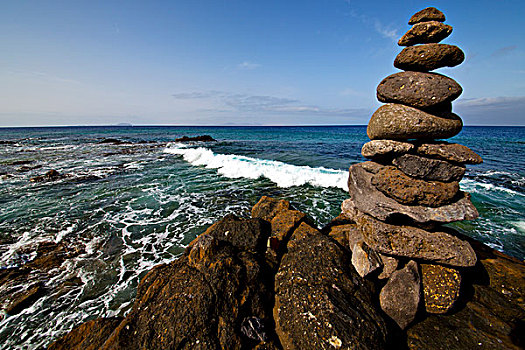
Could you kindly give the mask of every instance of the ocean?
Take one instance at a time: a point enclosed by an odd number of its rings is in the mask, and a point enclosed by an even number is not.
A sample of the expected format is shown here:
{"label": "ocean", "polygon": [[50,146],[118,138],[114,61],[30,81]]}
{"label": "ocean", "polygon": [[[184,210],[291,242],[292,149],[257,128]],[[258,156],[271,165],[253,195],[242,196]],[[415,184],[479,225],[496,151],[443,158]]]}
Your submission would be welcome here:
{"label": "ocean", "polygon": [[[80,252],[49,273],[31,275],[31,283],[42,283],[46,292],[31,306],[12,316],[3,315],[0,325],[0,343],[9,348],[40,348],[78,324],[94,318],[122,315],[130,309],[140,279],[155,265],[172,261],[182,253],[185,246],[214,222],[229,213],[248,217],[251,207],[264,195],[289,200],[296,208],[309,214],[321,227],[340,213],[341,202],[347,198],[348,166],[365,160],[359,152],[367,139],[365,126],[322,126],[316,127],[90,127],[0,128],[0,270],[11,269],[35,258],[37,244],[52,241]],[[459,231],[521,260],[525,257],[525,127],[465,127],[461,133],[449,141],[467,145],[483,157],[484,164],[468,166],[467,174],[460,184],[462,190],[469,192],[481,215],[477,220],[453,224]],[[217,142],[187,145],[174,142],[177,137],[210,134]],[[53,181],[36,182],[29,180],[53,169],[65,176]],[[13,291],[26,286],[10,284]],[[56,288],[66,284],[69,288]]]}

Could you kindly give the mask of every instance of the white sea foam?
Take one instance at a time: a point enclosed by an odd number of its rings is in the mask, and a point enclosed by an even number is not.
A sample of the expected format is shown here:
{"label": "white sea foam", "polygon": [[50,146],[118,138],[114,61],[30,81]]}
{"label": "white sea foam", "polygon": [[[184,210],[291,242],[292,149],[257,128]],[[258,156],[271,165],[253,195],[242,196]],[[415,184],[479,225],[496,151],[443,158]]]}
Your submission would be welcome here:
{"label": "white sea foam", "polygon": [[525,221],[515,221],[510,223],[519,231],[523,233],[525,233]]}
{"label": "white sea foam", "polygon": [[169,144],[164,151],[168,153],[182,156],[184,160],[194,165],[204,166],[207,168],[217,169],[218,173],[229,178],[243,178],[256,179],[260,177],[265,177],[276,183],[280,187],[285,187],[298,186],[306,184],[321,187],[337,187],[344,190],[348,190],[347,184],[348,172],[340,170],[332,169],[321,167],[314,168],[307,166],[298,166],[278,161],[262,159],[236,155],[217,154],[206,148],[201,147],[195,148],[190,148],[180,144]]}
{"label": "white sea foam", "polygon": [[462,189],[466,191],[475,193],[476,192],[480,192],[481,189],[487,192],[494,192],[492,191],[503,192],[515,196],[524,196],[520,193],[511,189],[500,186],[497,186],[493,184],[488,183],[484,183],[469,179],[463,178],[460,183]]}

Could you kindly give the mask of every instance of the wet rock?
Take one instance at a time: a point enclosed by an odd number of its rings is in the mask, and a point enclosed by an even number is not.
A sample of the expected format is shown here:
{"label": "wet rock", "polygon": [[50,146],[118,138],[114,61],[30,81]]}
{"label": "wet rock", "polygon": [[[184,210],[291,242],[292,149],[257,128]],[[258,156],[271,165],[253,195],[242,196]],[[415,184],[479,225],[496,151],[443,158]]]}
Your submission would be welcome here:
{"label": "wet rock", "polygon": [[377,173],[373,175],[371,182],[377,189],[389,197],[395,199],[397,202],[408,205],[416,205],[432,207],[439,207],[449,203],[457,196],[459,189],[459,182],[450,182],[448,183],[436,181],[426,181],[413,178],[408,176],[398,169],[392,166],[385,166]]}
{"label": "wet rock", "polygon": [[75,327],[68,333],[51,344],[47,349],[50,350],[96,350],[101,349],[104,344],[104,342],[121,322],[123,318],[121,317],[113,317],[111,318],[100,318],[83,323]]}
{"label": "wet rock", "polygon": [[364,144],[362,148],[361,153],[364,157],[371,159],[382,158],[387,157],[391,157],[395,155],[407,153],[414,149],[414,145],[410,143],[391,140],[373,140]]}
{"label": "wet rock", "polygon": [[239,218],[232,214],[225,216],[225,217],[208,228],[204,234],[212,236],[218,240],[227,242],[239,249],[250,251],[264,251],[269,234],[269,225],[262,220],[257,218],[249,219],[245,219]]}
{"label": "wet rock", "polygon": [[121,139],[108,138],[104,138],[97,143],[100,144],[112,144],[117,145],[126,144],[130,143],[128,141],[120,140]]}
{"label": "wet rock", "polygon": [[6,308],[5,310],[8,315],[14,315],[19,313],[23,310],[29,307],[45,294],[45,288],[40,284],[32,287],[27,290],[22,292],[17,295],[15,295],[13,299]]}
{"label": "wet rock", "polygon": [[412,25],[420,22],[433,21],[444,22],[445,20],[445,16],[442,12],[437,9],[433,7],[429,7],[415,13],[410,19],[408,23],[408,24]]}
{"label": "wet rock", "polygon": [[392,74],[381,81],[377,88],[377,97],[379,101],[387,103],[398,103],[417,108],[423,109],[450,102],[454,100],[461,95],[462,89],[460,85],[452,79],[440,74],[408,71]]}
{"label": "wet rock", "polygon": [[456,46],[444,44],[423,44],[425,45],[410,46],[405,48],[399,53],[395,59],[394,64],[395,67],[406,71],[415,71],[426,72],[445,67],[453,67],[461,64],[464,60],[465,56],[462,50]]}
{"label": "wet rock", "polygon": [[101,249],[103,253],[103,259],[106,259],[111,257],[118,253],[122,248],[124,243],[122,239],[116,235],[112,234],[109,239],[105,242]]}
{"label": "wet rock", "polygon": [[421,268],[423,295],[425,309],[428,313],[437,314],[442,314],[448,312],[453,306],[459,296],[461,280],[461,276],[458,270],[453,268],[439,265],[427,264],[421,264]]}
{"label": "wet rock", "polygon": [[324,349],[335,348],[347,349],[352,348],[373,349],[384,348],[386,344],[386,327],[384,321],[372,301],[373,287],[371,283],[363,280],[350,268],[347,253],[328,237],[304,223],[294,232],[288,246],[288,252],[284,255],[275,280],[275,297],[274,318],[276,322],[276,330],[284,349]]}
{"label": "wet rock", "polygon": [[285,200],[280,200],[272,198],[266,196],[262,196],[258,203],[252,208],[251,213],[252,218],[259,218],[270,222],[277,213],[281,211],[290,209],[290,203]]}
{"label": "wet rock", "polygon": [[381,258],[383,267],[381,272],[378,276],[378,279],[388,279],[397,269],[399,263],[398,259],[395,258],[387,255],[381,254],[379,254],[380,258]]}
{"label": "wet rock", "polygon": [[420,280],[417,263],[411,260],[403,269],[395,271],[384,286],[380,293],[380,304],[383,311],[397,323],[401,329],[405,329],[415,318],[420,300]]}
{"label": "wet rock", "polygon": [[[216,224],[190,244],[182,257],[172,263],[157,266],[146,275],[139,285],[135,302],[131,311],[128,315],[105,342],[104,349],[163,349],[176,348],[180,349],[237,348],[253,348],[258,344],[265,344],[270,347],[275,341],[271,315],[272,295],[271,278],[264,264],[262,255],[266,247],[259,244],[259,240],[266,241],[269,232],[255,232],[262,220],[256,219],[240,219],[228,216]],[[254,235],[254,239],[248,239],[247,235]]]}
{"label": "wet rock", "polygon": [[367,128],[368,137],[372,140],[381,139],[403,140],[414,139],[441,139],[453,137],[461,131],[463,125],[461,119],[456,114],[451,114],[445,117],[433,115],[412,107],[399,104],[390,103],[380,107],[372,116]]}
{"label": "wet rock", "polygon": [[357,273],[362,277],[364,277],[376,270],[382,266],[382,260],[380,256],[375,251],[371,249],[362,241],[360,241],[353,245],[352,252],[352,256],[351,260],[354,267]]}
{"label": "wet rock", "polygon": [[63,243],[57,243],[49,241],[41,242],[38,246],[35,259],[24,265],[26,267],[35,270],[48,272],[53,269],[60,267],[64,261],[80,254],[83,252],[79,247],[70,247]]}
{"label": "wet rock", "polygon": [[385,223],[365,214],[360,214],[356,220],[358,226],[362,231],[365,242],[373,249],[384,254],[426,260],[447,265],[465,267],[474,266],[477,260],[475,252],[467,241],[462,240],[457,237],[445,232],[431,232],[415,227],[403,225],[394,225]]}
{"label": "wet rock", "polygon": [[56,181],[64,178],[68,176],[66,175],[60,174],[59,172],[53,169],[45,173],[45,174],[30,178],[31,183],[32,182],[39,182]]}
{"label": "wet rock", "polygon": [[210,142],[217,141],[209,135],[203,135],[199,136],[193,137],[184,136],[181,138],[177,138],[176,137],[175,142]]}
{"label": "wet rock", "polygon": [[393,164],[404,173],[410,176],[421,179],[432,181],[439,181],[446,182],[459,181],[464,175],[466,170],[464,166],[458,166],[445,161],[409,154],[405,154],[392,160]]}
{"label": "wet rock", "polygon": [[463,164],[479,164],[483,162],[482,158],[468,147],[460,144],[441,142],[434,143],[423,143],[417,147],[417,153],[426,156],[441,159],[447,161]]}
{"label": "wet rock", "polygon": [[421,22],[414,24],[412,28],[399,39],[398,44],[400,46],[410,46],[418,44],[437,43],[444,39],[450,35],[452,31],[452,27],[448,25],[435,21],[430,21],[426,22]]}
{"label": "wet rock", "polygon": [[462,193],[456,201],[450,204],[435,208],[420,206],[409,206],[401,204],[385,195],[371,184],[373,174],[368,172],[359,164],[355,164],[350,167],[348,185],[352,203],[347,202],[346,207],[343,202],[342,210],[348,217],[353,218],[356,209],[383,221],[398,219],[402,217],[408,218],[419,224],[438,223],[446,223],[463,220],[472,220],[478,217],[478,212],[470,200],[470,195],[467,193]]}

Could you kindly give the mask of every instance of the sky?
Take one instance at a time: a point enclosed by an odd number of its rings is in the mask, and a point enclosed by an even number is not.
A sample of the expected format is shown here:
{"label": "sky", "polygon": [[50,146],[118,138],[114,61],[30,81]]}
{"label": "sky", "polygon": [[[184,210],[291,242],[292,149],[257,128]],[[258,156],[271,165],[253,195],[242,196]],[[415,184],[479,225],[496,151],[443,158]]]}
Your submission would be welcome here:
{"label": "sky", "polygon": [[466,60],[459,66],[435,71],[455,79],[463,88],[463,94],[454,103],[454,112],[461,116],[465,125],[525,125],[525,56],[524,1],[446,1],[254,0],[88,1],[44,1],[0,0],[0,126],[87,125],[109,125],[123,123],[140,125],[366,125],[371,115],[381,104],[376,100],[375,89],[382,78],[400,71],[393,67],[394,58],[401,50],[396,41],[411,27],[407,23],[412,14],[428,6],[434,6],[444,12],[454,32],[442,42],[459,46],[466,53]]}

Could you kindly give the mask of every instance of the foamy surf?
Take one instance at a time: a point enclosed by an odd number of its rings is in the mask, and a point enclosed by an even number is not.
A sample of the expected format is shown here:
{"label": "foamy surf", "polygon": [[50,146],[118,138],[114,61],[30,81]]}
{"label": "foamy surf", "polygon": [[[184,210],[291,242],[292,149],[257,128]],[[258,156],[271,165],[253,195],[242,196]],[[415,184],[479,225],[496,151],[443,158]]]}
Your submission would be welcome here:
{"label": "foamy surf", "polygon": [[171,143],[165,148],[164,152],[171,154],[182,156],[185,161],[197,166],[205,166],[206,168],[217,169],[218,173],[229,178],[244,178],[255,179],[264,177],[284,188],[308,184],[319,187],[333,187],[340,188],[347,191],[348,172],[345,171],[320,167],[298,166],[278,161],[255,158],[232,154],[231,155],[221,154],[217,154],[209,149],[203,147],[191,148],[183,144],[175,143]]}

